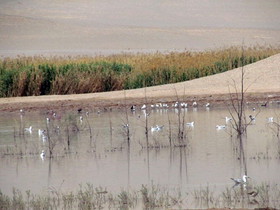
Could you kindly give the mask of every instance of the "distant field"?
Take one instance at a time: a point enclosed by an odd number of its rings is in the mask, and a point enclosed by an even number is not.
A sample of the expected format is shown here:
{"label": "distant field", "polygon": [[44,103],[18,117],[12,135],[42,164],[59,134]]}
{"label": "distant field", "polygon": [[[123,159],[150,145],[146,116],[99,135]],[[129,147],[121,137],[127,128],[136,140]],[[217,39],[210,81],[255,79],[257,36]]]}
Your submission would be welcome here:
{"label": "distant field", "polygon": [[119,53],[123,51],[128,52],[185,51],[201,51],[239,45],[252,46],[257,44],[261,46],[279,46],[280,42],[280,1],[274,0],[253,0],[249,1],[237,0],[233,1],[207,0],[155,0],[151,1],[147,0],[138,1],[134,0],[104,0],[100,1],[78,0],[70,1],[64,0],[39,1],[35,0],[0,0],[0,56],[35,55],[90,55]]}

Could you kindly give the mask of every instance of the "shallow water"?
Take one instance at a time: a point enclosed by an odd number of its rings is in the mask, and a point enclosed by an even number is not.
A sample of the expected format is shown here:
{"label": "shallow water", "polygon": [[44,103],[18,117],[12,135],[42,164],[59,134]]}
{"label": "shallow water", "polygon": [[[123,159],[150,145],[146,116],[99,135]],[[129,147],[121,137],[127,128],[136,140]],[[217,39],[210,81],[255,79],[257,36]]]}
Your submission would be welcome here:
{"label": "shallow water", "polygon": [[[123,189],[140,189],[142,184],[158,184],[169,189],[178,188],[185,192],[190,192],[208,186],[216,193],[234,185],[230,177],[241,177],[244,173],[244,166],[240,162],[238,152],[235,152],[236,140],[230,137],[231,130],[229,124],[225,130],[216,130],[216,124],[225,124],[225,116],[229,116],[227,109],[215,108],[206,109],[200,106],[197,110],[192,108],[181,110],[185,115],[185,122],[195,121],[194,127],[186,127],[187,133],[187,147],[169,147],[169,118],[171,123],[172,138],[176,140],[178,120],[178,109],[171,109],[151,110],[148,120],[149,126],[164,125],[164,130],[157,132],[149,132],[149,142],[154,146],[160,144],[161,148],[142,149],[141,145],[146,145],[145,132],[145,116],[143,111],[138,110],[134,113],[128,111],[128,116],[131,135],[130,146],[128,150],[122,126],[126,121],[126,115],[124,110],[103,111],[90,111],[88,119],[93,132],[93,140],[89,139],[89,131],[85,113],[80,114],[66,112],[57,114],[55,119],[51,118],[49,128],[60,126],[59,133],[50,132],[52,140],[58,139],[54,149],[54,159],[48,159],[48,140],[44,141],[38,135],[38,129],[46,129],[46,113],[26,113],[22,115],[18,113],[1,113],[0,120],[0,150],[1,154],[0,175],[0,188],[3,193],[11,195],[13,186],[23,191],[30,190],[35,193],[55,189],[65,192],[79,190],[79,184],[91,183],[96,187],[103,186],[109,191],[118,193]],[[279,115],[279,105],[266,108],[259,107],[256,111],[252,111],[252,106],[246,109],[247,114],[257,115],[256,122],[248,127],[247,138],[244,139],[244,150],[248,175],[253,178],[249,181],[254,184],[267,183],[273,184],[280,183],[279,173],[280,169],[280,141],[267,123],[267,118],[274,116],[275,121]],[[66,119],[73,124],[77,125],[80,131],[70,131],[70,148],[66,143],[67,135],[65,131]],[[18,134],[20,127],[28,127],[33,125],[33,133],[25,132],[23,136]],[[39,155],[42,149],[46,150],[47,156],[43,161]],[[79,120],[79,115],[83,115],[83,122]],[[110,135],[110,121],[112,128],[112,135]]]}

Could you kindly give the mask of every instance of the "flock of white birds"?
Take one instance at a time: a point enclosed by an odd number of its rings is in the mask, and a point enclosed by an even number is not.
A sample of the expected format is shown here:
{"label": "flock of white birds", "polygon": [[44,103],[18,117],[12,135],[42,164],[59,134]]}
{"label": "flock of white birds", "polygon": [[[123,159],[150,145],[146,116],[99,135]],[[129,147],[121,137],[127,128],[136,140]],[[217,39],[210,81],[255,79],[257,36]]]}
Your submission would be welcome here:
{"label": "flock of white birds", "polygon": [[[151,110],[152,109],[161,109],[176,108],[174,109],[183,108],[188,108],[188,103],[182,102],[176,102],[170,105],[169,105],[165,103],[159,103],[150,105]],[[221,130],[226,129],[228,124],[232,122],[232,118],[226,116],[225,119],[225,124],[220,125],[216,125],[216,130]],[[44,143],[47,139],[47,137],[46,130],[42,129],[38,129],[38,135],[42,140]],[[151,126],[151,132],[158,132],[163,130],[164,129],[164,125],[154,125],[156,126]],[[140,109],[144,111],[145,117],[150,116],[148,115],[150,114],[145,111],[149,108],[146,104],[143,104]],[[33,130],[33,126],[28,126],[30,127],[24,128],[24,131],[29,133],[31,134]],[[194,128],[193,127],[195,126],[195,122],[193,120],[192,122],[188,122],[187,121],[186,126]],[[252,123],[256,121],[256,117],[251,115],[249,115],[249,119]],[[44,161],[46,154],[44,150],[41,151],[40,156]],[[275,122],[273,117],[269,117],[268,119],[267,117],[267,123],[271,123]],[[192,104],[193,109],[194,108],[198,108],[198,104],[195,100]],[[136,106],[134,105],[130,107],[132,112],[136,110]],[[243,180],[244,183],[245,181],[244,180],[249,177],[244,178],[244,174],[243,179],[233,179],[236,183],[237,181],[238,180]],[[208,109],[210,108],[210,103],[206,103],[204,106]],[[56,112],[52,113],[52,117],[55,118],[57,117]],[[82,124],[83,121],[83,116],[80,116],[79,119]],[[47,125],[50,121],[50,119],[48,116],[46,120]],[[124,128],[128,128],[129,124],[124,124],[123,126]],[[21,108],[20,113],[22,115],[24,114],[24,110],[22,109]],[[90,115],[88,114],[90,113],[86,112],[86,116]],[[78,112],[80,113],[81,110],[79,108]],[[255,111],[255,108],[253,108],[253,111]]]}

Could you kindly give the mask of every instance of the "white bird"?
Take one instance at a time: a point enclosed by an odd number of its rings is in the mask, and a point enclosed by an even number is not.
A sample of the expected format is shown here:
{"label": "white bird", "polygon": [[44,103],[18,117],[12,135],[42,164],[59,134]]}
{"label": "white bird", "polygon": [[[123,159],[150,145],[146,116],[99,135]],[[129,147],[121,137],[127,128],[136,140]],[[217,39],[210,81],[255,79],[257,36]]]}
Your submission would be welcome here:
{"label": "white bird", "polygon": [[50,118],[47,117],[46,120],[48,125],[49,121],[50,123]]}
{"label": "white bird", "polygon": [[216,125],[216,129],[219,130],[227,128],[226,127],[226,125]]}
{"label": "white bird", "polygon": [[135,111],[136,110],[136,106],[134,105],[132,105],[130,109],[132,110],[130,111]]}
{"label": "white bird", "polygon": [[231,118],[226,116],[225,119],[226,123],[227,123],[233,119]]}
{"label": "white bird", "polygon": [[81,116],[79,118],[81,124],[83,121],[83,116]]}
{"label": "white bird", "polygon": [[40,136],[44,135],[46,131],[44,130],[38,129],[38,135]]}
{"label": "white bird", "polygon": [[208,103],[204,106],[209,107],[210,107],[210,103]]}
{"label": "white bird", "polygon": [[273,123],[274,119],[273,117],[269,117],[268,119],[268,123]]}
{"label": "white bird", "polygon": [[45,153],[43,149],[40,155],[41,159],[44,159],[45,157]]}
{"label": "white bird", "polygon": [[163,129],[164,127],[164,125],[158,126],[160,125],[156,125],[156,126],[158,130],[159,131]]}
{"label": "white bird", "polygon": [[156,125],[154,128],[152,125],[151,130],[151,132],[160,131],[163,129],[164,125],[158,126],[160,125]]}
{"label": "white bird", "polygon": [[161,108],[162,106],[162,104],[161,103],[157,103],[155,106],[157,107],[155,108]]}
{"label": "white bird", "polygon": [[145,109],[146,109],[146,105],[144,104],[141,108],[142,110]]}
{"label": "white bird", "polygon": [[190,127],[194,127],[194,121],[186,123],[186,125]]}
{"label": "white bird", "polygon": [[255,116],[249,115],[249,117],[251,121],[255,121],[256,117],[255,119]]}
{"label": "white bird", "polygon": [[129,128],[129,125],[127,124],[123,124],[122,127],[125,128]]}
{"label": "white bird", "polygon": [[157,131],[157,127],[152,127],[151,125],[151,132],[153,132]]}
{"label": "white bird", "polygon": [[197,107],[197,105],[198,105],[196,101],[194,101],[192,105],[193,107]]}
{"label": "white bird", "polygon": [[32,126],[31,126],[28,128],[23,129],[27,132],[32,133]]}
{"label": "white bird", "polygon": [[183,102],[181,102],[180,105],[181,108],[184,108],[185,107],[185,103]]}
{"label": "white bird", "polygon": [[247,178],[251,178],[249,176],[245,175],[243,175],[242,179],[240,178],[231,178],[235,183],[236,184],[245,184],[247,182]]}
{"label": "white bird", "polygon": [[179,104],[178,100],[177,102],[174,102],[176,103],[171,106],[177,108]]}

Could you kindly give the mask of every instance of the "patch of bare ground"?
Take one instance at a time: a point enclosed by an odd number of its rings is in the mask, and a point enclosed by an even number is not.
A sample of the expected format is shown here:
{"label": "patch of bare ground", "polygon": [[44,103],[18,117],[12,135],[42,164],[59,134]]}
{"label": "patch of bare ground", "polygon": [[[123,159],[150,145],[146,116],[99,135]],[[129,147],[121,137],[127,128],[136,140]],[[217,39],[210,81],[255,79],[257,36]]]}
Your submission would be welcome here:
{"label": "patch of bare ground", "polygon": [[[56,110],[70,110],[80,108],[86,109],[103,108],[120,108],[126,105],[139,105],[145,103],[145,93],[148,103],[159,103],[157,102],[171,103],[177,100],[177,95],[181,101],[191,103],[196,100],[201,107],[207,102],[217,106],[224,106],[230,99],[230,95],[240,91],[241,77],[241,68],[237,68],[226,72],[185,82],[151,87],[137,89],[122,91],[69,95],[59,95],[37,96],[26,97],[4,98],[0,98],[0,110],[13,112],[22,109],[27,111]],[[245,96],[247,102],[252,103],[276,102],[280,101],[280,54],[278,54],[252,64],[244,66],[245,74],[245,79],[244,83],[246,91]]]}

